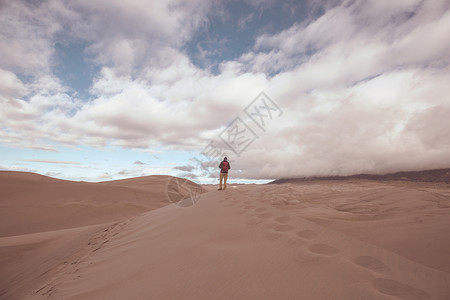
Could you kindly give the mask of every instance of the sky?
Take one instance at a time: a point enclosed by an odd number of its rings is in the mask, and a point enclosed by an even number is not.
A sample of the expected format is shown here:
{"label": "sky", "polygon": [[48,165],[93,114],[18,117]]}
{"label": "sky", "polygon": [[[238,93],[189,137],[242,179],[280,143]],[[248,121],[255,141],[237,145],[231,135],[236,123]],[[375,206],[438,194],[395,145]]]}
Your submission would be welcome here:
{"label": "sky", "polygon": [[226,155],[231,163],[230,178],[231,182],[265,182],[275,178],[371,173],[375,174],[450,167],[450,0],[351,1],[199,0],[122,1],[118,0],[56,0],[16,1],[0,0],[0,170],[26,171],[69,180],[100,181],[159,174],[178,176],[205,183],[217,180],[220,160]]}

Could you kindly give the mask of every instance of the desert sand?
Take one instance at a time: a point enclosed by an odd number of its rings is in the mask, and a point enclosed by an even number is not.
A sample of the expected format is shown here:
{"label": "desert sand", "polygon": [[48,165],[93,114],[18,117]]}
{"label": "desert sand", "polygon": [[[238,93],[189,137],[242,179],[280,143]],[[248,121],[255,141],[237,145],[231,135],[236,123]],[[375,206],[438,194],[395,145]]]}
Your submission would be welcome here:
{"label": "desert sand", "polygon": [[0,237],[7,236],[71,228],[102,223],[134,216],[140,213],[167,205],[167,183],[170,178],[169,176],[155,176],[113,181],[97,183],[65,181],[31,173],[0,171],[0,200],[1,209],[0,214],[1,220]]}
{"label": "desert sand", "polygon": [[209,185],[192,206],[181,207],[170,202],[168,195],[172,178],[168,176],[154,176],[102,183],[84,183],[63,181],[28,173],[0,172],[1,185],[0,204],[0,299],[7,299],[450,299],[450,187],[444,183],[430,183],[364,180],[318,181],[260,185],[229,185],[228,190],[218,191]]}

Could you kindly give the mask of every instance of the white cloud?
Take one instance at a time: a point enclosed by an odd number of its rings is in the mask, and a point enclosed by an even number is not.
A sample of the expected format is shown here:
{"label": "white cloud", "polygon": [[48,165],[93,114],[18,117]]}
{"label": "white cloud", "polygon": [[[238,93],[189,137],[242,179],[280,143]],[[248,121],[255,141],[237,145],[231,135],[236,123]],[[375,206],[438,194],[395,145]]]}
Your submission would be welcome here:
{"label": "white cloud", "polygon": [[112,175],[107,172],[101,174],[97,177],[100,179],[112,179]]}
{"label": "white cloud", "polygon": [[[316,77],[322,82],[335,81],[341,77],[340,83],[345,84],[356,79],[354,75],[361,77],[372,76],[391,68],[397,68],[411,64],[423,64],[437,58],[445,58],[450,49],[450,42],[444,30],[449,26],[450,12],[444,1],[429,1],[418,4],[418,1],[394,1],[389,8],[376,1],[358,1],[351,5],[334,7],[313,22],[296,24],[290,28],[274,35],[263,35],[258,38],[255,45],[255,51],[242,55],[241,62],[245,64],[247,69],[268,72],[276,72],[302,68],[305,74]],[[309,77],[305,76],[304,80],[308,81]]]}
{"label": "white cloud", "polygon": [[[111,145],[127,148],[170,148],[201,151],[259,92],[264,91],[283,108],[283,117],[273,123],[267,133],[259,133],[259,139],[240,157],[231,158],[235,170],[242,170],[241,176],[249,178],[270,178],[307,175],[346,174],[450,166],[448,126],[450,79],[449,59],[450,41],[446,30],[450,25],[450,12],[447,1],[356,1],[334,6],[318,19],[295,24],[282,32],[258,37],[252,50],[235,61],[225,61],[220,65],[219,74],[215,75],[192,64],[188,56],[180,50],[207,19],[213,4],[200,1],[171,3],[167,2],[78,1],[67,3],[44,2],[36,7],[17,1],[2,8],[3,15],[10,14],[12,22],[8,30],[0,30],[1,43],[9,45],[0,50],[0,86],[1,120],[0,142],[14,146],[54,149],[54,143],[86,145],[100,147]],[[51,72],[53,43],[61,33],[67,34],[67,39],[81,39],[89,44],[88,50],[102,67],[91,88],[93,98],[85,103],[67,95],[67,90]],[[30,83],[23,83],[17,73],[35,75]],[[132,169],[123,173],[142,174],[145,170]]]}
{"label": "white cloud", "polygon": [[6,70],[0,69],[0,95],[8,99],[12,99],[21,97],[27,93],[27,89],[23,83],[15,74],[11,72]]}
{"label": "white cloud", "polygon": [[54,160],[50,159],[25,159],[22,161],[36,162],[41,163],[58,164],[80,164],[79,162],[69,161]]}
{"label": "white cloud", "polygon": [[448,67],[440,70],[412,69],[387,73],[347,88],[317,90],[297,98],[297,103],[286,101],[276,95],[272,98],[282,104],[285,114],[281,119],[277,120],[273,130],[261,136],[236,162],[243,171],[243,177],[262,178],[273,178],[293,176],[324,175],[345,175],[368,172],[373,173],[446,167],[450,166],[450,159],[448,155],[450,148],[450,139],[448,134],[450,101],[448,97],[450,89],[447,83],[450,78],[450,71]]}
{"label": "white cloud", "polygon": [[[366,172],[384,172],[445,167],[450,167],[449,149],[450,144],[447,132],[448,122],[450,70],[448,56],[450,38],[441,31],[447,27],[450,11],[444,1],[427,2],[405,1],[391,3],[392,7],[387,8],[377,2],[355,2],[351,5],[335,7],[313,23],[297,24],[279,34],[259,36],[253,52],[242,55],[240,62],[243,69],[253,71],[280,72],[268,82],[268,91],[272,98],[278,101],[286,113],[276,126],[278,130],[262,136],[235,162],[243,171],[242,176],[256,178],[273,178],[291,176],[326,175],[344,175]],[[370,4],[366,9],[360,9],[362,4]]]}
{"label": "white cloud", "polygon": [[54,52],[52,40],[53,36],[62,31],[62,24],[54,21],[61,17],[58,12],[61,7],[56,1],[46,2],[40,4],[36,2],[22,1],[9,1],[1,3],[0,12],[0,43],[3,45],[0,48],[0,67],[15,72],[31,76],[48,73],[51,65],[51,58]]}
{"label": "white cloud", "polygon": [[195,31],[207,21],[206,15],[212,8],[213,3],[198,0],[194,1],[152,1],[134,0],[125,2],[120,0],[108,1],[71,1],[71,9],[78,13],[77,21],[70,30],[71,34],[92,43],[87,50],[95,55],[97,63],[114,68],[119,75],[130,74],[138,74],[140,70],[144,69],[149,66],[166,66],[171,64],[165,58],[166,51],[183,45],[192,35]]}

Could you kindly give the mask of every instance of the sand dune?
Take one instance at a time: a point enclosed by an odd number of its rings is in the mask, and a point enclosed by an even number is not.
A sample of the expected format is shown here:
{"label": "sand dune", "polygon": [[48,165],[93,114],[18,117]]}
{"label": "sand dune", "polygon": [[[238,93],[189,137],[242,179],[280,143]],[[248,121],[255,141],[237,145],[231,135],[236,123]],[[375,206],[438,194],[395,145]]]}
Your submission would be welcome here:
{"label": "sand dune", "polygon": [[[450,225],[450,190],[445,185],[432,183],[427,184],[365,181],[321,181],[295,184],[230,186],[228,190],[206,192],[194,206],[183,207],[168,205],[115,222],[86,227],[0,238],[1,264],[0,298],[15,299],[358,299],[450,299],[450,240],[446,232]],[[117,186],[117,183],[103,183],[104,187]]]}
{"label": "sand dune", "polygon": [[55,273],[69,261],[82,254],[94,234],[98,231],[109,225],[102,224],[91,226],[53,231],[0,238],[0,299],[22,299],[28,291],[39,285]]}
{"label": "sand dune", "polygon": [[151,176],[99,183],[77,182],[60,180],[32,173],[0,171],[0,236],[8,236],[61,229],[65,229],[114,221],[130,217],[140,213],[164,206],[171,203],[167,198],[167,185],[171,176]]}

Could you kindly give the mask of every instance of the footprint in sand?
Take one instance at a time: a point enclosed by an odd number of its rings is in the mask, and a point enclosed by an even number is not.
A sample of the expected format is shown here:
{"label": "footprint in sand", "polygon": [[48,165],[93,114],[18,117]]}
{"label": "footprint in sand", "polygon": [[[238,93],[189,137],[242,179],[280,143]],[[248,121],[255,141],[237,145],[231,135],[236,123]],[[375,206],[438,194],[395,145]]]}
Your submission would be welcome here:
{"label": "footprint in sand", "polygon": [[282,224],[286,224],[290,222],[291,218],[288,216],[283,216],[275,218],[275,221]]}
{"label": "footprint in sand", "polygon": [[245,222],[250,225],[255,225],[260,223],[264,221],[263,219],[255,217],[253,217],[249,219]]}
{"label": "footprint in sand", "polygon": [[318,235],[317,233],[311,230],[304,230],[297,232],[296,236],[309,240],[311,240],[317,237]]}
{"label": "footprint in sand", "polygon": [[274,227],[274,230],[280,232],[286,232],[294,230],[294,227],[290,225],[278,225]]}
{"label": "footprint in sand", "polygon": [[339,252],[336,248],[326,244],[313,244],[307,248],[314,253],[323,255],[330,256],[335,254]]}
{"label": "footprint in sand", "polygon": [[283,235],[279,232],[277,232],[272,229],[268,230],[268,231],[264,233],[263,237],[268,240],[274,240],[279,238]]}
{"label": "footprint in sand", "polygon": [[403,299],[412,299],[416,300],[425,299],[430,299],[430,296],[424,291],[408,285],[403,284],[395,280],[381,278],[377,278],[373,280],[372,284],[375,289],[384,294],[396,297]]}
{"label": "footprint in sand", "polygon": [[264,207],[260,208],[256,208],[255,211],[258,212],[262,212],[266,211],[266,208],[262,208]]}
{"label": "footprint in sand", "polygon": [[376,258],[371,256],[359,256],[355,258],[354,257],[353,262],[356,264],[362,267],[378,273],[385,273],[390,271],[390,268],[382,262]]}
{"label": "footprint in sand", "polygon": [[261,213],[263,214],[258,214],[255,216],[262,219],[266,219],[271,217],[273,215],[269,213]]}
{"label": "footprint in sand", "polygon": [[298,249],[294,255],[294,259],[300,262],[304,263],[319,262],[324,262],[328,260],[323,256],[315,254],[307,251],[305,251],[305,249],[301,247],[301,248]]}

